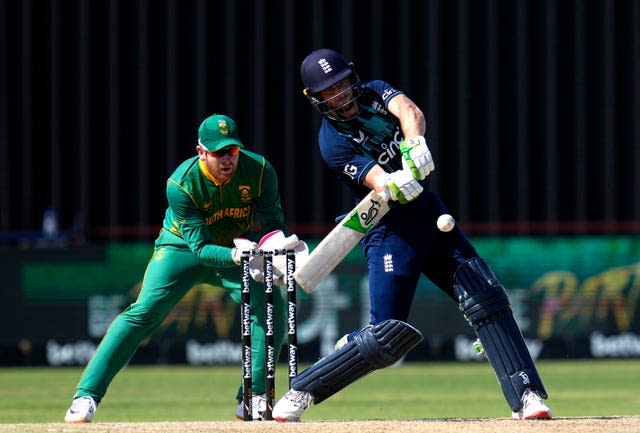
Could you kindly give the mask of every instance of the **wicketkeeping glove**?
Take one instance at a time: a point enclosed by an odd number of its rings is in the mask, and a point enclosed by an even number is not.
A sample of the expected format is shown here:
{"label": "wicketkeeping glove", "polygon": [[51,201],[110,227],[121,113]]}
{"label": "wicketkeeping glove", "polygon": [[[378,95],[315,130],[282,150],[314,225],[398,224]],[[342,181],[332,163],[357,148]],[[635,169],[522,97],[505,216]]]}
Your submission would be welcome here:
{"label": "wicketkeeping glove", "polygon": [[403,168],[410,171],[415,180],[421,180],[430,174],[435,168],[431,153],[423,136],[416,136],[400,142],[400,149],[403,159]]}
{"label": "wicketkeeping glove", "polygon": [[231,252],[233,261],[237,265],[241,265],[241,258],[242,252],[247,251],[253,250],[257,248],[257,244],[245,238],[234,238],[233,243],[234,241],[235,248],[232,248]]}
{"label": "wicketkeeping glove", "polygon": [[[299,267],[309,254],[308,246],[304,241],[300,241],[295,234],[286,237],[281,230],[277,230],[264,235],[257,244],[257,248],[268,251],[284,249],[293,250],[296,256],[296,265]],[[280,254],[273,256],[273,274],[274,284],[280,287],[286,287],[285,275],[286,273],[286,257]],[[255,261],[250,261],[250,273],[253,279],[259,282],[264,281],[264,265],[262,256],[258,256]]]}
{"label": "wicketkeeping glove", "polygon": [[412,175],[410,171],[406,170],[398,170],[387,175],[386,180],[386,187],[392,200],[396,200],[402,204],[408,203],[418,197],[423,190],[423,188],[417,180]]}

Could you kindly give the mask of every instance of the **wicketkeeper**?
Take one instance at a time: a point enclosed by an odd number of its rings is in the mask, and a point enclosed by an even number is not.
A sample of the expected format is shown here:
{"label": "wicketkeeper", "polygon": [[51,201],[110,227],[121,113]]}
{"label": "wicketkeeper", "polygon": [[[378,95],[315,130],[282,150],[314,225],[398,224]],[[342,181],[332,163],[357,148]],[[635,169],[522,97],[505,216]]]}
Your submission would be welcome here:
{"label": "wicketkeeper", "polygon": [[[181,163],[167,181],[166,193],[168,202],[162,229],[155,243],[154,253],[147,267],[138,299],[114,320],[84,371],[64,420],[69,423],[90,423],[97,406],[102,400],[112,379],[130,359],[141,342],[152,334],[193,285],[204,282],[227,289],[233,301],[240,302],[240,273],[238,268],[242,250],[256,248],[258,239],[263,249],[292,249],[303,257],[308,251],[306,244],[293,235],[288,236],[281,207],[277,176],[273,167],[264,157],[245,149],[239,138],[235,121],[226,116],[217,114],[204,119],[198,130],[197,155]],[[252,415],[257,420],[265,407],[265,364],[264,291],[261,285],[252,281],[251,295],[252,309],[251,321],[253,366],[252,371]],[[275,340],[276,354],[280,350],[285,334],[286,305],[279,291],[274,291]],[[274,283],[284,287],[284,259],[274,261]],[[260,265],[251,262],[251,274],[257,281],[262,279]],[[242,419],[241,390],[237,394],[236,416]]]}
{"label": "wicketkeeper", "polygon": [[361,82],[353,66],[339,53],[330,49],[320,49],[309,54],[301,64],[301,74],[306,98],[323,116],[319,132],[319,149],[326,164],[354,193],[357,203],[372,190],[385,192],[392,200],[392,208],[362,240],[361,245],[368,264],[371,311],[371,326],[347,334],[339,343],[340,348],[304,371],[292,382],[292,389],[274,406],[273,417],[280,421],[297,421],[312,402],[319,403],[367,373],[394,363],[423,338],[418,331],[406,323],[418,280],[422,273],[456,302],[477,334],[494,369],[505,397],[516,419],[548,419],[553,415],[543,401],[547,394],[512,313],[506,292],[484,260],[479,255],[458,226],[447,232],[437,230],[436,223],[439,216],[450,213],[435,193],[424,191],[427,177],[435,167],[425,136],[426,123],[423,113],[417,105],[403,93],[382,80]]}

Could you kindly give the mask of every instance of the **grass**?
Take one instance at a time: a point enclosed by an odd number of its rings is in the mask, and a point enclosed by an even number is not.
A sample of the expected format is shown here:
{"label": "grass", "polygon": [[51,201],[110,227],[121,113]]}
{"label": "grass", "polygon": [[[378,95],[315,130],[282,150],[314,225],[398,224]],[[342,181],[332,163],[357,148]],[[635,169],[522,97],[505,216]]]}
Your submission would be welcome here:
{"label": "grass", "polygon": [[[305,420],[346,419],[504,418],[511,415],[488,363],[410,363],[376,372],[364,378],[322,403],[309,409],[305,414]],[[172,367],[132,366],[125,369],[115,378],[94,420],[100,422],[187,421],[221,421],[233,419],[235,404],[234,396],[240,381],[240,366],[214,366],[208,367],[178,366]],[[640,415],[640,360],[636,360],[540,361],[538,366],[550,396],[548,402],[558,417]],[[81,372],[81,368],[0,368],[0,423],[47,423],[61,422]],[[277,378],[277,398],[285,392],[287,383],[285,364],[280,364]]]}

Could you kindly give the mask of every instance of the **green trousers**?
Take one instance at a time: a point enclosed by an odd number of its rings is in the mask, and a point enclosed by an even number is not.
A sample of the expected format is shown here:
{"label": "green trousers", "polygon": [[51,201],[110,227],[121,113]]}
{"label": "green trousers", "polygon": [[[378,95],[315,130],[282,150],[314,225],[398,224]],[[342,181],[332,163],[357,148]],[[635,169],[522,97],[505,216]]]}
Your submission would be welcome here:
{"label": "green trousers", "polygon": [[[201,265],[189,249],[173,247],[160,247],[156,244],[156,249],[146,269],[141,290],[136,301],[114,319],[83,373],[74,397],[91,396],[98,402],[102,400],[109,385],[115,376],[129,361],[142,341],[153,334],[172,309],[194,285],[204,282],[227,289],[234,302],[240,303],[240,268],[217,269]],[[264,313],[264,286],[251,280],[251,295],[252,313],[251,317],[253,374],[252,380],[253,394],[265,393],[265,336]],[[280,290],[274,290],[274,300],[275,320],[274,337],[277,360],[284,339],[286,314],[285,303]],[[239,399],[241,391],[235,397]]]}

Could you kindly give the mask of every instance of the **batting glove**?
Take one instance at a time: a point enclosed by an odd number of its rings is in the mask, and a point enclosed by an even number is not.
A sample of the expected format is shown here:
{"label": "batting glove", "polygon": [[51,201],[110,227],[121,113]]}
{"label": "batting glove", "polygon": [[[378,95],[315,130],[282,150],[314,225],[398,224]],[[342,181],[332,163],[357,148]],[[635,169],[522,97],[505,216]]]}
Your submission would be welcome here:
{"label": "batting glove", "polygon": [[404,169],[410,171],[414,179],[418,180],[422,180],[432,172],[435,168],[431,153],[423,136],[417,136],[400,142],[400,149],[403,159],[402,161]]}
{"label": "batting glove", "polygon": [[399,170],[387,175],[386,189],[387,189],[392,200],[398,201],[402,204],[406,204],[418,197],[423,190],[423,188],[408,170]]}

